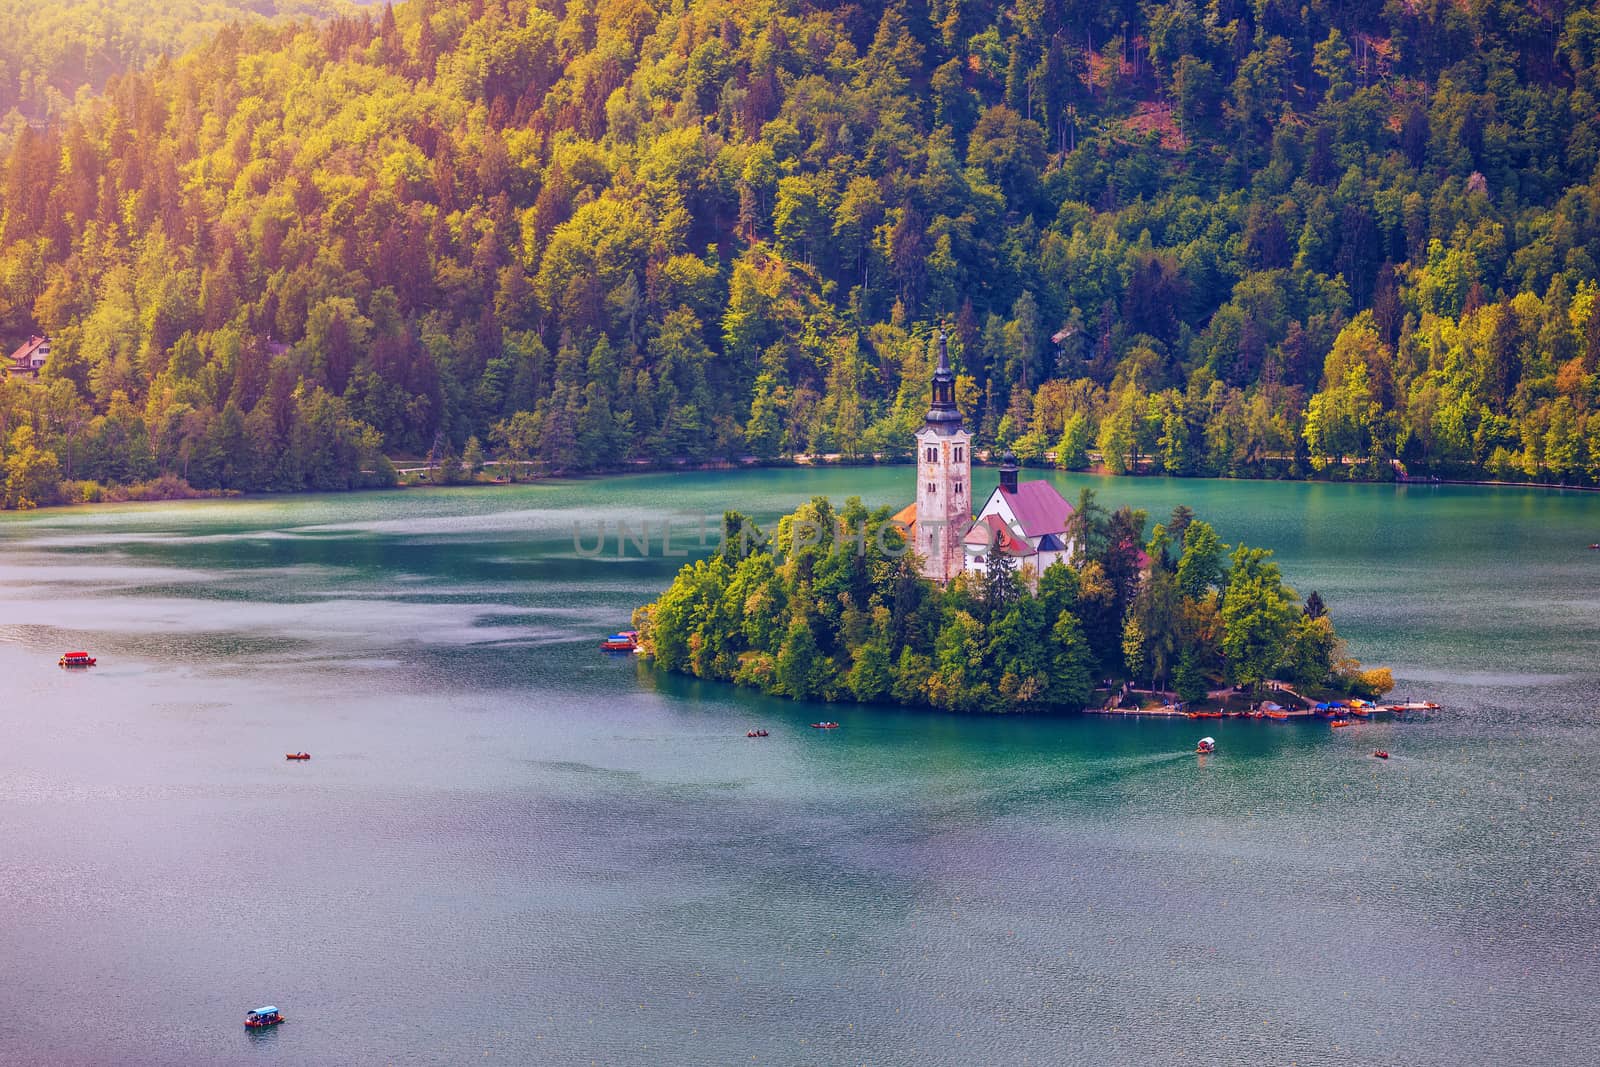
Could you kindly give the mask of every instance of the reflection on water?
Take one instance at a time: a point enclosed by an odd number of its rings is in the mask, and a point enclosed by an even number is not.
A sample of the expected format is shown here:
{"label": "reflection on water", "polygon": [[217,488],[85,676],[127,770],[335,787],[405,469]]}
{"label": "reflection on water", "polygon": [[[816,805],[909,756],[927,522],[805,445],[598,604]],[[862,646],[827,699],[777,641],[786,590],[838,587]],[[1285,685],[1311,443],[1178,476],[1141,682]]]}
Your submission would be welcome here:
{"label": "reflection on water", "polygon": [[[740,509],[766,523],[815,492],[901,505],[905,469],[663,476],[519,487],[98,508],[0,517],[0,960],[0,1061],[35,1062],[518,1062],[1583,1063],[1600,1017],[1600,905],[1595,820],[1600,693],[1595,499],[1577,494],[1060,477],[1069,497],[1082,484],[1160,515],[1188,501],[1229,539],[1274,546],[1290,583],[1325,596],[1357,656],[1395,665],[1401,691],[1446,702],[1450,713],[1423,725],[1208,722],[1219,753],[1198,760],[1189,722],[962,718],[882,708],[829,707],[839,732],[806,729],[824,711],[656,673],[630,658],[598,656],[593,642],[666,584],[682,559],[585,558],[572,547],[571,525]],[[291,1019],[282,1029],[247,1035],[242,1013],[276,1001]],[[102,666],[70,675],[53,664],[64,647],[90,647]],[[135,1014],[139,1033],[84,1022]]]}

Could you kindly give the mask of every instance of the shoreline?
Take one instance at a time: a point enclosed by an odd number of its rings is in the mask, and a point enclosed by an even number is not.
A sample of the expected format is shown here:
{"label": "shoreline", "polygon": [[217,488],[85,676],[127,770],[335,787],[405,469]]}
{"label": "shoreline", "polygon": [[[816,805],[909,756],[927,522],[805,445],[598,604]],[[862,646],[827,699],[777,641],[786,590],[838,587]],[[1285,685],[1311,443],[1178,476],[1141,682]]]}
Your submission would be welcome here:
{"label": "shoreline", "polygon": [[[283,493],[214,489],[190,489],[184,492],[119,500],[69,501],[40,505],[27,509],[0,508],[0,516],[112,505],[153,504],[201,500],[272,499],[293,496],[331,496],[388,491],[510,487],[556,481],[566,482],[673,473],[712,473],[747,470],[850,469],[915,466],[910,457],[855,460],[799,455],[767,462],[750,458],[694,464],[644,464],[584,472],[543,472],[512,480],[465,480],[449,484],[400,480],[393,485],[330,490],[301,490]],[[1097,463],[1086,470],[1069,471],[1047,465],[1031,466],[1024,463],[1024,468],[1052,473],[1134,481],[1159,478],[1177,481],[1329,485],[1414,487],[1469,486],[1502,489],[1532,489],[1561,492],[1600,493],[1600,486],[1569,485],[1557,483],[1508,481],[1491,479],[1403,479],[1248,478],[1174,475],[1132,472],[1113,474]],[[404,473],[438,468],[407,466]]]}

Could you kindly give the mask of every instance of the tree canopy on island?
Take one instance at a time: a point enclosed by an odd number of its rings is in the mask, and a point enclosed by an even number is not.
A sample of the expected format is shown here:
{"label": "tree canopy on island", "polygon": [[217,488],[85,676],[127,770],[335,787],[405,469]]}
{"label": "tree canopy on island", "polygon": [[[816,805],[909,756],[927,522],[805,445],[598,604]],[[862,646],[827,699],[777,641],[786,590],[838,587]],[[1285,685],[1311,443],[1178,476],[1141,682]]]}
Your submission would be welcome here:
{"label": "tree canopy on island", "polygon": [[1317,594],[1315,616],[1283,582],[1269,551],[1238,546],[1230,555],[1212,528],[1183,507],[1145,538],[1146,513],[1123,507],[1108,516],[1084,490],[1078,543],[1092,546],[1070,566],[1059,561],[1037,575],[1016,573],[1005,553],[993,553],[986,574],[963,574],[943,589],[922,578],[886,508],[870,511],[855,497],[838,510],[826,498],[816,498],[782,520],[769,540],[737,512],[726,515],[721,552],[683,567],[663,596],[634,614],[643,646],[665,670],[747,685],[790,698],[924,705],[947,710],[993,712],[1083,709],[1102,679],[1133,680],[1186,701],[1204,700],[1212,684],[1252,687],[1269,678],[1372,695],[1388,687],[1380,672],[1363,672],[1347,657]]}
{"label": "tree canopy on island", "polygon": [[69,478],[117,482],[174,474],[202,488],[295,489],[383,480],[376,452],[459,455],[473,436],[502,456],[562,471],[801,452],[903,455],[925,401],[932,323],[949,322],[961,401],[981,445],[1006,443],[1027,460],[1183,475],[1390,477],[1397,471],[1600,481],[1600,170],[1600,16],[1587,4],[1215,1],[817,4],[805,0],[415,0],[316,22],[228,24],[185,53],[112,78],[104,93],[12,130],[0,161],[0,338],[49,334],[52,356],[40,383],[8,382],[0,396],[0,461]]}

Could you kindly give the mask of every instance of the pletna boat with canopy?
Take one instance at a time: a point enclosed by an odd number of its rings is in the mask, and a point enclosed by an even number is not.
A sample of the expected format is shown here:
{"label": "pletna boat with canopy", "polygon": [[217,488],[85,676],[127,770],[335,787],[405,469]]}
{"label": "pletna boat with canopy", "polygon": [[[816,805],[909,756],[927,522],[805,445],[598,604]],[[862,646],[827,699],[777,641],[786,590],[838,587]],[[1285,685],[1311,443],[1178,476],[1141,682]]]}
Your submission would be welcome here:
{"label": "pletna boat with canopy", "polygon": [[257,1029],[278,1025],[285,1021],[284,1017],[276,1006],[268,1005],[253,1010],[247,1013],[245,1024],[246,1028]]}

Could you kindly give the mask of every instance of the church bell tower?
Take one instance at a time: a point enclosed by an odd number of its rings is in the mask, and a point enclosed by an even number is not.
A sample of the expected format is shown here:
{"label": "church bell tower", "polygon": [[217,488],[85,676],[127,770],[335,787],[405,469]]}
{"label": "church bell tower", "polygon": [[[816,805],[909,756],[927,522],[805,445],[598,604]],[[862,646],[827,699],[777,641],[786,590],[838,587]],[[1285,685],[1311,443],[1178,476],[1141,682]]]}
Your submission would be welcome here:
{"label": "church bell tower", "polygon": [[971,522],[971,439],[955,400],[955,376],[949,364],[946,336],[942,330],[938,336],[939,362],[932,381],[932,403],[923,427],[916,434],[918,480],[916,502],[915,552],[922,559],[921,573],[925,577],[944,584],[961,572],[965,564],[963,538]]}

